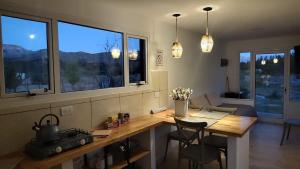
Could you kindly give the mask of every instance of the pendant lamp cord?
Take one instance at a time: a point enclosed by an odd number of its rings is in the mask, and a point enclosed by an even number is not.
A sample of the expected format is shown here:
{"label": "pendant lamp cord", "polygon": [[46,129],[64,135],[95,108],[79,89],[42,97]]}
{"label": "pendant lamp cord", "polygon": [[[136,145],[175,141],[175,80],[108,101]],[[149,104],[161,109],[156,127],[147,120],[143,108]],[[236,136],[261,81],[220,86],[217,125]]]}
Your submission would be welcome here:
{"label": "pendant lamp cord", "polygon": [[207,20],[206,31],[206,35],[209,35],[208,26],[208,10],[207,13]]}
{"label": "pendant lamp cord", "polygon": [[177,19],[177,15],[176,17],[176,42],[178,42],[178,33],[177,22],[178,22]]}

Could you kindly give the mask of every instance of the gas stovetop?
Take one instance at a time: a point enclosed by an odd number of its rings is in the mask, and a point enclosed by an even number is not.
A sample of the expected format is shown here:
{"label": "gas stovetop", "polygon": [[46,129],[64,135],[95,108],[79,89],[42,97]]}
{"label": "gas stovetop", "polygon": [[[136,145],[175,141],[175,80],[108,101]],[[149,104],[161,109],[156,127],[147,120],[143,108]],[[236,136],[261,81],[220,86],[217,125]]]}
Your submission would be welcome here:
{"label": "gas stovetop", "polygon": [[25,149],[25,153],[36,159],[44,159],[51,156],[62,153],[63,152],[67,150],[87,144],[93,142],[93,138],[91,134],[83,130],[77,129],[69,129],[67,130],[63,130],[58,133],[59,139],[56,140],[51,142],[45,143],[39,141],[35,139],[33,139],[26,145]]}

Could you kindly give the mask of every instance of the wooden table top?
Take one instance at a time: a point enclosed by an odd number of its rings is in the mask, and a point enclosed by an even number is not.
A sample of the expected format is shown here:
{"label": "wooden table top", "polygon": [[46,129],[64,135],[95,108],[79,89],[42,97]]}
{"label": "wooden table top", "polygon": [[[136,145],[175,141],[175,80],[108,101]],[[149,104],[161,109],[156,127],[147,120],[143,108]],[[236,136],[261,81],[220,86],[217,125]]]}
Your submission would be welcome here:
{"label": "wooden table top", "polygon": [[[132,119],[129,123],[113,130],[111,135],[105,138],[100,138],[94,139],[94,142],[81,147],[70,150],[44,160],[35,160],[27,156],[20,163],[17,168],[20,169],[46,169],[60,164],[66,161],[73,159],[82,155],[96,150],[104,147],[113,143],[120,141],[137,134],[143,132],[160,125],[167,124],[176,124],[171,114],[174,114],[174,110],[166,110],[166,111],[152,115],[148,115]],[[247,117],[231,115],[226,116],[214,124],[207,128],[207,131],[226,135],[236,137],[240,137],[244,135],[258,119],[255,117]]]}
{"label": "wooden table top", "polygon": [[[232,115],[228,115],[223,118],[207,128],[206,131],[210,132],[227,135],[227,136],[240,137],[241,137],[256,123],[257,119],[256,117],[251,117]],[[157,118],[162,118],[163,122],[171,124],[175,124],[174,117],[173,119],[174,110],[171,109],[152,115]]]}

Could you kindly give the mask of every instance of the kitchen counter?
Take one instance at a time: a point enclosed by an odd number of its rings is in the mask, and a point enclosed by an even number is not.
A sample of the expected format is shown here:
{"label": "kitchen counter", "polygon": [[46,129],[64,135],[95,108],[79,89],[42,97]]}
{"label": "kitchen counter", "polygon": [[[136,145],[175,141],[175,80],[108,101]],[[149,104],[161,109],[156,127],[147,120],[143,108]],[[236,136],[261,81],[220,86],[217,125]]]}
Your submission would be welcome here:
{"label": "kitchen counter", "polygon": [[[112,130],[112,134],[105,138],[99,138],[95,139],[93,143],[88,144],[81,147],[70,150],[44,160],[35,160],[25,155],[23,160],[19,163],[16,169],[48,169],[52,167],[71,160],[75,158],[117,142],[144,132],[150,131],[150,145],[149,150],[151,153],[150,157],[151,163],[151,169],[156,169],[155,148],[155,127],[162,125],[174,125],[175,122],[172,116],[174,114],[174,110],[166,110],[166,111],[154,114],[155,115],[148,115],[135,118],[130,120],[130,122],[118,128]],[[257,117],[247,117],[231,115],[226,116],[207,128],[206,129],[207,131],[222,134],[228,136],[228,155],[229,159],[228,163],[229,169],[245,169],[249,168],[249,129],[254,125],[257,120]],[[4,159],[5,157],[0,158]]]}

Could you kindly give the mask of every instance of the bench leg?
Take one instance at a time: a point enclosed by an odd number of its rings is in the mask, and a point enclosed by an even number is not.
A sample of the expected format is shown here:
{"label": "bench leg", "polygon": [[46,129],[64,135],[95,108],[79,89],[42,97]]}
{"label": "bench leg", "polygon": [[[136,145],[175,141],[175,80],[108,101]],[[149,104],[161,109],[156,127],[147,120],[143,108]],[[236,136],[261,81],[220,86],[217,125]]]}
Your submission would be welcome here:
{"label": "bench leg", "polygon": [[283,132],[280,144],[280,147],[282,145],[286,134],[287,123],[284,123],[283,126]]}
{"label": "bench leg", "polygon": [[290,139],[289,138],[291,128],[291,124],[289,124],[288,127],[288,131],[286,140]]}

